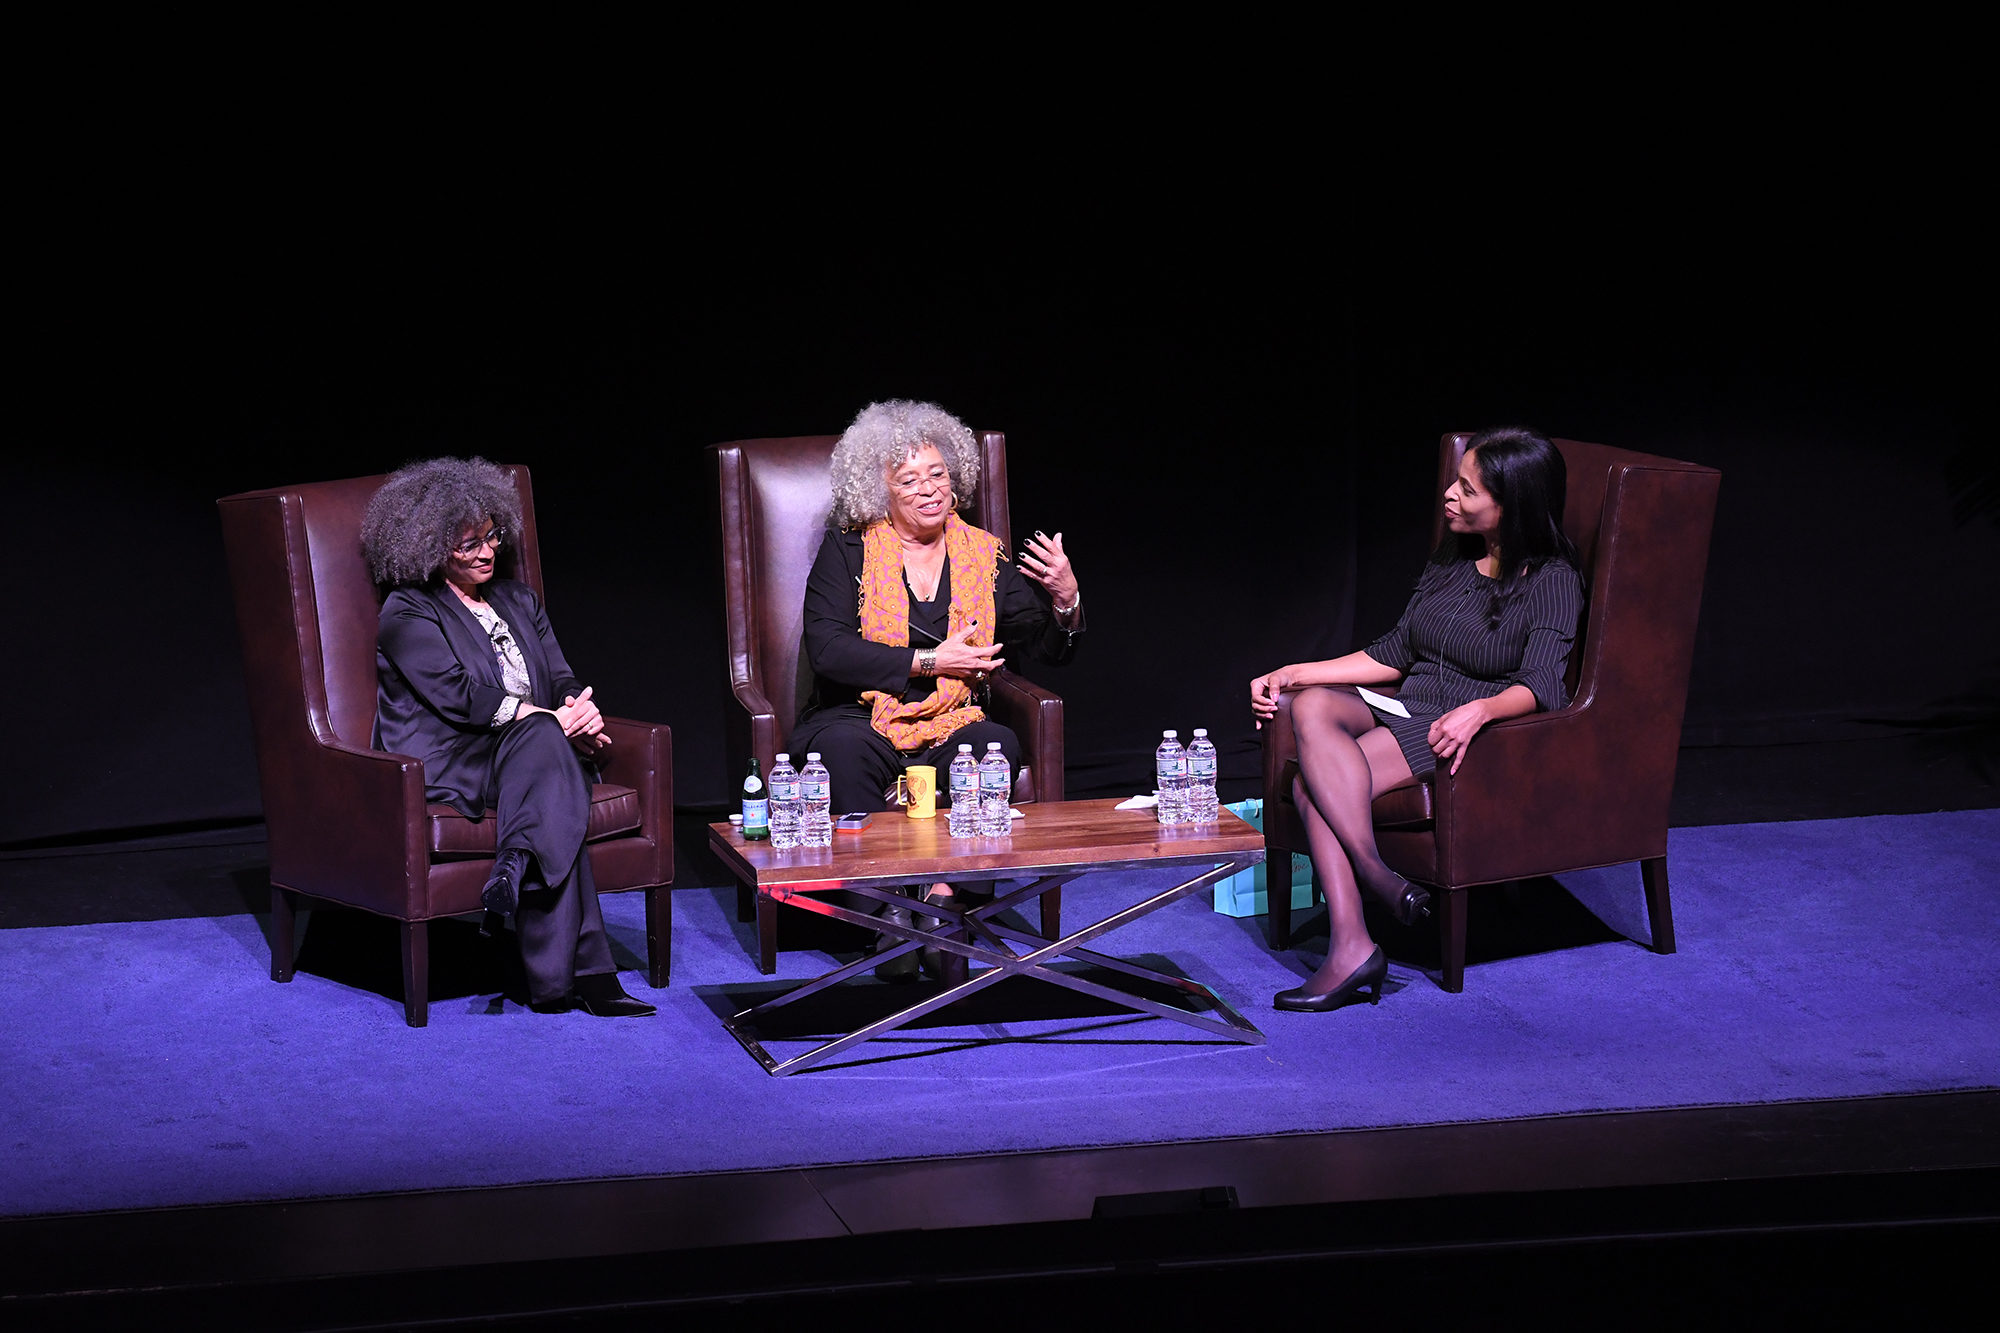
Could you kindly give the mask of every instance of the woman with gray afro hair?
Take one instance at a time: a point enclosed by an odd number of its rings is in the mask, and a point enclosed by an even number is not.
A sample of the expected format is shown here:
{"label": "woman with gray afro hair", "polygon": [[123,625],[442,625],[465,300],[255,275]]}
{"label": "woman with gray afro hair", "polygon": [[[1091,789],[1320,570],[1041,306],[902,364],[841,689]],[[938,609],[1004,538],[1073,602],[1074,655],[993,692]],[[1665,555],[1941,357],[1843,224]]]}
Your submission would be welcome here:
{"label": "woman with gray afro hair", "polygon": [[[964,745],[982,755],[996,743],[1017,772],[1021,749],[1014,731],[986,716],[990,676],[1004,665],[1003,649],[1060,665],[1072,659],[1083,628],[1080,589],[1061,535],[1034,534],[1016,562],[995,537],[959,517],[979,481],[980,459],[975,435],[937,404],[891,400],[864,407],[840,439],[831,457],[832,510],[804,595],[803,643],[814,678],[813,694],[789,740],[793,753],[818,752],[829,769],[832,806],[842,813],[885,809],[894,782],[910,764],[944,769]],[[923,963],[949,981],[965,967],[963,957],[927,950]],[[886,979],[904,980],[916,971],[917,957],[907,951],[877,966]],[[990,885],[930,885],[932,901],[990,892]]]}
{"label": "woman with gray afro hair", "polygon": [[860,528],[889,516],[888,470],[927,446],[936,449],[948,473],[954,509],[966,505],[976,488],[980,469],[978,445],[973,433],[955,417],[934,404],[892,399],[864,407],[837,443],[831,462],[833,505],[829,521],[835,528]]}
{"label": "woman with gray afro hair", "polygon": [[612,744],[600,711],[565,659],[537,594],[521,582],[496,576],[501,555],[524,529],[520,496],[505,471],[482,459],[437,458],[406,466],[390,476],[365,510],[362,546],[378,584],[390,585],[378,621],[378,706],[373,748],[422,759],[427,801],[452,805],[473,821],[493,812],[496,859],[481,895],[490,934],[511,914],[528,978],[531,1007],[544,1013],[580,1007],[597,1016],[644,1016],[655,1008],[627,995],[620,986],[584,845],[596,756]]}

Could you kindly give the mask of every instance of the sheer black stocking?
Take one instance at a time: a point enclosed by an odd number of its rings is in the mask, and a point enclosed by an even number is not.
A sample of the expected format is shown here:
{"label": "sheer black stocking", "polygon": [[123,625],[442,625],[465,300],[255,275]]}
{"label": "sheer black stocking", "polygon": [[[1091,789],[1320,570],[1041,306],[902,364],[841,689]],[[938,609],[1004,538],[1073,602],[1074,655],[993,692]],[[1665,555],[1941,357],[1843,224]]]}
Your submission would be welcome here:
{"label": "sheer black stocking", "polygon": [[[1310,688],[1299,693],[1290,705],[1301,775],[1293,794],[1306,826],[1313,862],[1329,903],[1329,958],[1305,989],[1317,994],[1340,983],[1373,952],[1373,944],[1362,921],[1360,888],[1394,906],[1407,883],[1381,860],[1374,837],[1370,805],[1376,795],[1410,776],[1407,764],[1387,731],[1379,731],[1371,711],[1351,692],[1329,688]],[[1362,738],[1372,732],[1378,736],[1364,745]]]}
{"label": "sheer black stocking", "polygon": [[1380,784],[1359,739],[1378,726],[1369,708],[1350,692],[1316,687],[1302,692],[1293,702],[1291,710],[1302,778],[1313,806],[1340,843],[1359,885],[1392,906],[1407,883],[1381,861],[1373,832],[1371,805],[1376,794],[1391,784]]}

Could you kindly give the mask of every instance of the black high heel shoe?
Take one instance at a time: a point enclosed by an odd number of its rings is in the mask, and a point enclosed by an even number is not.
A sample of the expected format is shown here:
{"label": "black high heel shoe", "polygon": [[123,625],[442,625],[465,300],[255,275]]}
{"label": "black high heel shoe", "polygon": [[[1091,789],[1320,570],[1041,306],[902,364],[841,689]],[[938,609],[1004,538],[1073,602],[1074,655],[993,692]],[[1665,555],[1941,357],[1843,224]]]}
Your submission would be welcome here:
{"label": "black high heel shoe", "polygon": [[1424,888],[1403,880],[1403,889],[1390,905],[1393,914],[1400,924],[1410,927],[1430,915],[1430,894]]}
{"label": "black high heel shoe", "polygon": [[1310,994],[1303,987],[1280,992],[1273,998],[1274,1009],[1299,1012],[1326,1012],[1360,1002],[1366,990],[1369,1004],[1379,1003],[1382,986],[1387,976],[1386,959],[1379,945],[1367,960],[1337,986],[1325,994]]}

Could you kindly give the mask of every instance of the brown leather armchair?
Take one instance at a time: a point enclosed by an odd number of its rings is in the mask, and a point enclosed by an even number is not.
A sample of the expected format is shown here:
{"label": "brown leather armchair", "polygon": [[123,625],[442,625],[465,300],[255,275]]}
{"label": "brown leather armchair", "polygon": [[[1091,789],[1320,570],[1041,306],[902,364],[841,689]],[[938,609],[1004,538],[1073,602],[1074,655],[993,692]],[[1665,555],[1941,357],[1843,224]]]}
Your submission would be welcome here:
{"label": "brown leather armchair", "polygon": [[[737,707],[726,708],[725,735],[730,772],[739,777],[753,754],[768,774],[812,690],[812,673],[802,649],[804,591],[831,507],[830,460],[837,435],[744,440],[712,446],[719,493],[730,689]],[[992,677],[989,712],[1019,735],[1023,752],[1014,792],[1015,803],[1063,800],[1063,700],[1008,670]],[[971,503],[972,521],[1012,549],[1004,433],[980,433],[981,475]],[[762,972],[775,971],[775,907],[767,901],[757,908]],[[1043,931],[1050,940],[1059,936],[1060,892],[1057,888],[1041,897]],[[750,919],[752,894],[739,885],[739,919]]]}
{"label": "brown leather armchair", "polygon": [[[382,598],[367,569],[359,541],[360,519],[382,476],[247,492],[218,500],[243,652],[270,852],[273,911],[273,980],[292,980],[294,918],[301,896],[374,912],[401,922],[406,1020],[418,1028],[427,1022],[428,921],[477,911],[494,852],[494,819],[469,820],[449,805],[427,805],[422,760],[370,749],[377,697],[376,636]],[[594,787],[586,841],[599,892],[645,889],[649,978],[655,988],[668,983],[671,921],[669,889],[673,874],[671,733],[665,725],[606,718],[614,743],[602,783]],[[543,593],[529,469],[514,464],[506,468],[523,502],[524,532],[512,552],[512,576]]]}
{"label": "brown leather armchair", "polygon": [[[1566,708],[1491,724],[1473,741],[1455,778],[1442,771],[1379,796],[1372,809],[1383,860],[1404,877],[1431,887],[1440,934],[1443,990],[1463,991],[1468,887],[1636,861],[1641,864],[1655,951],[1675,951],[1666,862],[1669,805],[1720,473],[1712,468],[1559,438],[1569,475],[1564,530],[1576,545],[1588,587],[1587,607],[1567,673],[1572,702]],[[1263,733],[1266,851],[1272,884],[1289,883],[1292,853],[1309,854],[1302,819],[1291,799],[1298,764],[1287,696]],[[1444,537],[1443,492],[1454,477],[1471,433],[1455,432],[1441,440],[1433,547]],[[1290,895],[1271,895],[1270,946],[1290,946]]]}

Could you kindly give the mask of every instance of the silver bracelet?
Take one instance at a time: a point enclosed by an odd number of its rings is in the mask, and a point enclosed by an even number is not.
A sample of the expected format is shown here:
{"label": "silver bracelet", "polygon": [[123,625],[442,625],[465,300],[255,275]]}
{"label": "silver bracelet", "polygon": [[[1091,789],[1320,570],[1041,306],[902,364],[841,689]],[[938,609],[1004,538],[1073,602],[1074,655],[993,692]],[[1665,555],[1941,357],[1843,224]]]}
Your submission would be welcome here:
{"label": "silver bracelet", "polygon": [[935,649],[924,649],[917,652],[918,674],[928,677],[934,677],[937,673],[937,654]]}
{"label": "silver bracelet", "polygon": [[1069,607],[1065,608],[1061,607],[1054,607],[1056,614],[1061,615],[1068,615],[1073,613],[1079,609],[1081,604],[1081,597],[1079,588],[1076,598]]}

